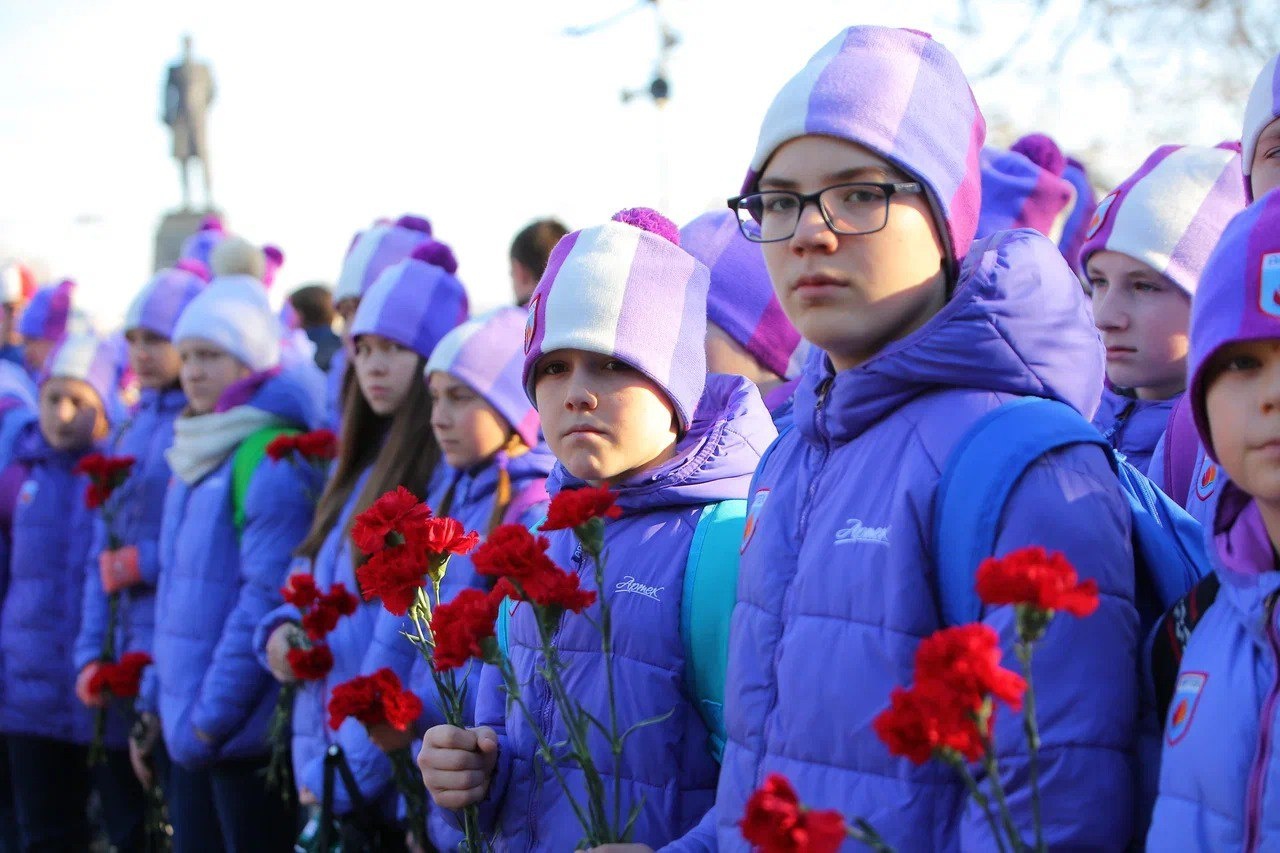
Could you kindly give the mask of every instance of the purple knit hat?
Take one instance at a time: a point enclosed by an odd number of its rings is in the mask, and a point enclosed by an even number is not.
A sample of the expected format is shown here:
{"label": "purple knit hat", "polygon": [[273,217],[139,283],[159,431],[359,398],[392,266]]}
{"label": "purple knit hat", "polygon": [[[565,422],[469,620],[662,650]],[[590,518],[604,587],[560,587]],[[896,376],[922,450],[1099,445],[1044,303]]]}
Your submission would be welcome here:
{"label": "purple knit hat", "polygon": [[204,289],[208,282],[207,272],[203,277],[187,262],[179,261],[177,266],[157,272],[131,303],[125,315],[123,327],[124,332],[137,328],[142,328],[167,338],[171,338],[178,319],[184,308]]}
{"label": "purple knit hat", "polygon": [[77,334],[68,336],[49,354],[38,380],[41,385],[51,378],[63,378],[81,380],[90,385],[98,395],[106,412],[112,412],[115,408],[115,391],[119,368],[118,351],[114,344],[90,335]]}
{"label": "purple knit hat", "polygon": [[707,300],[707,319],[722,329],[768,370],[784,378],[793,378],[803,366],[803,359],[797,357],[801,336],[786,316],[773,289],[760,246],[742,237],[735,214],[728,210],[717,210],[699,216],[680,230],[680,245],[710,270],[710,284]]}
{"label": "purple knit hat", "polygon": [[[1065,221],[1067,210],[1074,198],[1074,188],[1061,175],[1061,171],[1054,172],[1016,151],[985,147],[981,155],[982,184],[982,205],[976,235],[979,239],[1000,231],[1022,228],[1031,228],[1055,240]],[[1059,153],[1058,167],[1065,168],[1065,161]]]}
{"label": "purple knit hat", "polygon": [[1255,82],[1250,94],[1245,111],[1242,136],[1242,169],[1247,180],[1250,175],[1258,141],[1263,131],[1280,116],[1280,53],[1265,65]]}
{"label": "purple knit hat", "polygon": [[1205,404],[1205,366],[1219,349],[1231,343],[1242,341],[1280,339],[1280,193],[1272,192],[1247,208],[1230,222],[1205,266],[1192,308],[1188,365],[1190,378],[1189,393],[1197,429],[1208,454],[1215,459]]}
{"label": "purple knit hat", "polygon": [[464,382],[501,414],[530,449],[537,445],[540,424],[537,412],[526,396],[521,379],[524,356],[521,342],[528,314],[522,309],[510,305],[473,319],[453,329],[439,342],[430,357],[424,373],[444,372]]}
{"label": "purple knit hat", "polygon": [[71,310],[73,293],[76,286],[75,282],[69,279],[64,279],[56,285],[47,286],[37,291],[22,314],[18,326],[18,331],[24,338],[57,341],[65,335]]}
{"label": "purple knit hat", "polygon": [[457,264],[447,245],[427,239],[404,259],[385,269],[365,292],[352,322],[350,335],[353,340],[362,334],[377,334],[415,351],[425,359],[429,358],[440,341],[448,332],[468,318],[468,299],[464,287],[455,276]]}
{"label": "purple knit hat", "polygon": [[1093,253],[1104,250],[1122,253],[1142,262],[1168,278],[1189,295],[1194,295],[1205,263],[1230,219],[1246,205],[1240,175],[1240,154],[1227,148],[1167,145],[1157,149],[1141,167],[1098,205],[1080,254],[1080,267],[1084,267]]}
{"label": "purple knit hat", "polygon": [[827,135],[855,142],[873,151],[924,184],[950,257],[957,262],[966,255],[976,231],[981,203],[980,153],[986,135],[985,121],[955,56],[930,36],[915,30],[856,25],[839,34],[812,57],[807,65],[781,89],[766,114],[742,192],[753,192],[768,161],[782,144],[804,135]]}
{"label": "purple knit hat", "polygon": [[195,260],[208,267],[213,250],[224,239],[229,236],[220,217],[216,215],[206,215],[202,221],[196,233],[186,238],[180,247],[179,258]]}
{"label": "purple knit hat", "polygon": [[406,214],[394,222],[377,224],[356,235],[344,259],[333,297],[335,304],[350,298],[361,298],[385,269],[406,259],[419,245],[432,236],[432,228],[428,219]]}
{"label": "purple knit hat", "polygon": [[1075,200],[1064,226],[1059,245],[1060,251],[1072,269],[1080,269],[1079,261],[1080,251],[1086,239],[1087,232],[1097,207],[1097,198],[1085,168],[1079,161],[1069,158],[1061,176],[1075,188]]}
{"label": "purple knit hat", "polygon": [[529,400],[536,403],[534,392],[536,362],[546,353],[562,349],[575,349],[616,357],[630,364],[658,385],[670,399],[684,429],[688,430],[706,383],[705,342],[710,270],[680,246],[677,226],[655,211],[639,208],[620,212],[610,222],[565,235],[552,251],[546,270],[529,303],[522,382]]}
{"label": "purple knit hat", "polygon": [[264,271],[262,281],[265,288],[270,289],[277,273],[285,261],[285,256],[281,248],[273,244],[267,244],[262,247],[264,262]]}

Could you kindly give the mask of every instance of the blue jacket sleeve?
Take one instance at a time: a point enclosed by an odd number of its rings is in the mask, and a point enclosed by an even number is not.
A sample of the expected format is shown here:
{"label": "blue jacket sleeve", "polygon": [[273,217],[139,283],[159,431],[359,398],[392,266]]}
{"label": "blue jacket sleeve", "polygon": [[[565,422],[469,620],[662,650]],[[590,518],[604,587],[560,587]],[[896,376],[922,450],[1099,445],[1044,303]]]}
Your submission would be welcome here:
{"label": "blue jacket sleeve", "polygon": [[[1107,459],[1094,447],[1077,446],[1047,455],[1025,471],[1005,507],[996,544],[997,556],[1032,544],[1064,553],[1083,579],[1096,579],[1101,595],[1100,608],[1086,619],[1059,613],[1034,651],[1032,671],[1041,741],[1038,768],[1044,836],[1049,849],[1111,849],[1123,847],[1134,831],[1135,776],[1134,755],[1138,715],[1138,671],[1139,621],[1136,613],[1130,513]],[[996,714],[995,745],[1001,778],[1014,819],[1028,843],[1033,839],[1029,757],[1021,716],[1002,706]],[[961,850],[996,849],[984,812],[970,801],[960,827]],[[1017,671],[1013,607],[989,609],[983,619],[1001,635],[1004,666]]]}
{"label": "blue jacket sleeve", "polygon": [[282,603],[280,591],[292,562],[292,551],[305,536],[312,518],[311,483],[299,466],[263,461],[253,476],[245,500],[245,522],[240,545],[240,590],[238,600],[228,618],[189,718],[192,726],[219,744],[250,716],[275,681],[259,664],[253,649],[253,631],[267,614]]}
{"label": "blue jacket sleeve", "polygon": [[75,642],[73,653],[74,669],[78,673],[86,666],[100,657],[108,618],[107,597],[102,586],[98,565],[99,555],[105,546],[106,540],[105,524],[100,517],[95,517],[92,542],[85,563],[85,576],[83,588],[80,629]]}
{"label": "blue jacket sleeve", "polygon": [[683,836],[660,848],[659,853],[715,853],[718,849],[718,844],[716,832],[716,810],[714,805],[707,812],[699,823]]}

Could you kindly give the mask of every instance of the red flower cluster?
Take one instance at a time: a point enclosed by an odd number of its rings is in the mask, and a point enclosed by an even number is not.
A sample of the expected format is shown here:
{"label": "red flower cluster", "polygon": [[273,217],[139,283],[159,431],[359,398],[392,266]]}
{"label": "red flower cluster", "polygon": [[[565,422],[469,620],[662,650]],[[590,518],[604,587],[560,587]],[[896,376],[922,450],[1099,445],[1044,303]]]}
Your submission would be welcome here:
{"label": "red flower cluster", "polygon": [[287,660],[293,672],[298,679],[306,681],[317,681],[323,678],[332,670],[334,663],[334,658],[331,650],[327,644],[320,643],[308,648],[294,647],[289,649],[287,653]]}
{"label": "red flower cluster", "polygon": [[1065,611],[1079,617],[1091,615],[1099,605],[1098,585],[1093,578],[1080,583],[1076,570],[1063,554],[1056,552],[1049,554],[1043,547],[1033,546],[1014,551],[1002,558],[985,559],[977,571],[976,588],[980,598],[986,603],[994,605],[1021,604],[1043,611]]}
{"label": "red flower cluster", "polygon": [[550,608],[556,607],[578,613],[595,602],[597,593],[580,589],[580,578],[561,569],[546,554],[550,542],[544,537],[534,537],[524,526],[513,524],[497,527],[471,557],[477,573],[500,578],[494,593]]}
{"label": "red flower cluster", "polygon": [[125,482],[136,460],[131,456],[108,456],[98,453],[94,453],[81,458],[73,472],[78,475],[86,475],[91,479],[85,493],[85,503],[88,509],[99,509],[117,488]]}
{"label": "red flower cluster", "polygon": [[393,532],[403,535],[403,531],[413,525],[431,517],[431,510],[406,488],[400,486],[394,491],[385,493],[354,519],[351,536],[354,542],[361,552],[371,556],[386,548],[400,543],[386,541]]}
{"label": "red flower cluster", "polygon": [[939,752],[949,757],[956,753],[971,761],[980,759],[985,752],[984,737],[989,733],[995,710],[991,697],[999,699],[1016,711],[1021,708],[1026,682],[1021,676],[1000,666],[999,638],[994,630],[984,624],[972,624],[939,630],[922,642],[917,650],[913,686],[907,689],[895,688],[891,695],[891,706],[874,719],[874,729],[892,754],[904,756],[920,765]]}
{"label": "red flower cluster", "polygon": [[615,503],[617,495],[606,488],[598,487],[585,487],[578,489],[561,491],[550,502],[547,515],[539,529],[546,531],[578,528],[596,518],[619,518],[623,512]]}
{"label": "red flower cluster", "polygon": [[305,572],[291,574],[281,592],[284,602],[292,605],[300,610],[305,610],[310,607],[318,600],[320,593],[312,574]]}
{"label": "red flower cluster", "polygon": [[800,803],[796,792],[786,777],[775,773],[767,777],[763,785],[749,797],[744,817],[739,823],[744,839],[765,853],[832,853],[840,848],[848,836],[843,816],[838,811],[805,809]]}
{"label": "red flower cluster", "polygon": [[325,429],[298,434],[283,434],[275,438],[267,445],[266,454],[271,460],[278,461],[288,458],[295,452],[308,460],[327,460],[336,458],[338,451],[338,440],[335,432]]}
{"label": "red flower cluster", "polygon": [[452,601],[439,605],[433,613],[430,625],[434,643],[433,666],[438,671],[449,670],[463,665],[473,657],[484,660],[484,642],[495,635],[495,624],[503,596],[498,590],[488,593],[475,589],[463,589]]}
{"label": "red flower cluster", "polygon": [[423,712],[423,705],[420,699],[411,692],[404,690],[398,677],[390,668],[383,668],[369,676],[358,676],[334,687],[328,704],[329,726],[336,731],[347,718],[354,717],[367,727],[386,723],[399,731],[407,730]]}
{"label": "red flower cluster", "polygon": [[152,657],[144,652],[129,652],[124,654],[118,662],[105,662],[100,665],[91,678],[88,687],[89,694],[100,696],[106,691],[113,698],[136,698],[138,694],[143,670],[152,663]]}
{"label": "red flower cluster", "polygon": [[332,651],[322,640],[333,630],[342,616],[352,615],[358,608],[358,599],[341,583],[334,583],[328,591],[321,593],[310,573],[294,573],[281,590],[284,601],[298,608],[301,613],[301,624],[310,643],[306,646],[297,646],[288,650],[287,659],[296,677],[302,680],[318,680],[328,674],[333,665]]}

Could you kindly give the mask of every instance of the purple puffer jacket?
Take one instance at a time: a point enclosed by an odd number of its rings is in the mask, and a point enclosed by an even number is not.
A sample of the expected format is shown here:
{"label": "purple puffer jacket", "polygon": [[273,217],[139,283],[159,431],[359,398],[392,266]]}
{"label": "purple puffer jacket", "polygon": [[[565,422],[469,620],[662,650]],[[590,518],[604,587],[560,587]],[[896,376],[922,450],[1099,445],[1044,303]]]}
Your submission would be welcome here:
{"label": "purple puffer jacket", "polygon": [[[637,730],[628,740],[620,767],[616,769],[602,744],[595,758],[610,791],[615,772],[622,777],[623,815],[644,798],[632,838],[657,849],[675,842],[698,825],[712,806],[719,769],[708,748],[708,731],[684,687],[684,649],[680,627],[684,571],[698,516],[705,504],[744,497],[761,454],[776,432],[754,385],[742,377],[710,374],[691,429],[674,460],[615,488],[623,516],[606,524],[605,539],[611,557],[605,581],[614,609],[619,724],[624,727],[671,712],[666,721]],[[496,833],[495,845],[500,851],[571,850],[584,837],[566,798],[535,752],[536,737],[518,710],[507,717],[500,676],[491,666],[483,666],[476,704],[476,724],[492,726],[500,735],[499,763],[481,816]],[[554,639],[567,664],[566,687],[591,714],[608,719],[599,635],[583,616],[568,614],[561,622]],[[509,652],[527,704],[550,744],[565,740],[566,732],[542,679],[534,674],[541,658],[530,608],[515,608],[508,623]],[[583,588],[594,589],[593,567],[580,550],[571,531],[552,532],[549,555],[561,566],[581,573]],[[557,465],[550,482],[551,492],[582,486]],[[581,802],[583,776],[567,764],[562,769]]]}
{"label": "purple puffer jacket", "polygon": [[[75,453],[53,450],[33,422],[18,436],[11,465],[0,476],[0,489],[7,513],[12,506],[12,529],[3,531],[8,549],[6,568],[8,582],[0,618],[0,731],[38,736],[85,745],[91,739],[93,714],[73,694],[76,675],[73,659],[73,643],[80,624],[85,561],[92,536],[94,520],[83,499],[87,478],[72,473],[79,460],[96,447]],[[121,737],[128,729],[112,733]]]}
{"label": "purple puffer jacket", "polygon": [[1186,647],[1165,726],[1157,801],[1147,840],[1148,850],[1271,850],[1280,847],[1280,767],[1275,745],[1280,735],[1280,614],[1275,611],[1280,585],[1280,568],[1256,503],[1234,485],[1228,484],[1222,493],[1210,551],[1221,585],[1213,606],[1205,610]]}
{"label": "purple puffer jacket", "polygon": [[1122,395],[1107,387],[1103,391],[1100,407],[1092,422],[1114,448],[1126,457],[1130,464],[1143,473],[1147,473],[1153,457],[1153,453],[1164,434],[1171,411],[1180,398],[1181,394],[1167,400],[1147,401]]}
{"label": "purple puffer jacket", "polygon": [[[171,475],[164,453],[173,442],[174,422],[187,403],[184,393],[177,388],[164,391],[143,390],[139,405],[128,420],[118,430],[109,452],[114,455],[131,455],[137,460],[128,480],[111,498],[117,529],[123,543],[137,548],[141,583],[120,591],[115,649],[117,655],[133,651],[151,652],[155,617],[155,588],[159,574],[159,540],[164,499]],[[99,569],[99,554],[107,548],[107,529],[101,513],[96,513],[93,543],[86,562],[81,627],[73,650],[77,672],[100,657],[108,616],[108,599],[103,589]],[[126,731],[132,721],[124,720],[125,710],[118,703],[112,706],[112,716],[121,715]],[[123,749],[127,745],[123,738],[110,746]]]}
{"label": "purple puffer jacket", "polygon": [[[834,375],[824,355],[811,359],[795,400],[796,429],[783,436],[759,474],[748,517],[726,683],[728,741],[715,808],[719,850],[748,850],[737,825],[750,795],[771,772],[789,776],[805,804],[867,819],[899,851],[991,850],[996,848],[982,814],[970,804],[957,773],[937,761],[918,766],[890,754],[871,728],[894,687],[910,683],[919,640],[942,627],[930,549],[937,482],[955,444],[984,413],[1021,395],[1061,399],[1089,417],[1097,406],[1103,377],[1102,350],[1079,285],[1052,243],[1036,232],[1000,232],[971,246],[951,301],[925,325],[855,368]],[[1138,708],[1137,632],[1129,511],[1105,456],[1089,446],[1049,454],[1029,468],[1010,496],[997,536],[998,555],[1032,543],[1064,552],[1085,578],[1096,578],[1103,596],[1099,610],[1086,620],[1058,617],[1035,653],[1037,700],[1043,742],[1039,762],[1046,839],[1051,849],[1122,848],[1133,833],[1134,756]],[[994,737],[1016,821],[1031,837],[1025,745],[1019,716],[1002,709]],[[1008,667],[1018,668],[1012,649],[1012,608],[991,609],[983,620],[1001,633]]]}

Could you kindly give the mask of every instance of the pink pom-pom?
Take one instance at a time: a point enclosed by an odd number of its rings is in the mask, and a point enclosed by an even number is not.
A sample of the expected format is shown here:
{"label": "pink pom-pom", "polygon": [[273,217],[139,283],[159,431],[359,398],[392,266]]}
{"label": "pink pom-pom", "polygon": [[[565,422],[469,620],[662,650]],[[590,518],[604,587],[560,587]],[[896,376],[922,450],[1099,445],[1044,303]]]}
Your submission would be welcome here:
{"label": "pink pom-pom", "polygon": [[283,251],[278,247],[272,244],[265,244],[262,249],[265,258],[270,262],[278,266],[283,265],[285,257]]}
{"label": "pink pom-pom", "polygon": [[224,230],[224,225],[221,217],[215,214],[207,215],[202,219],[198,230],[203,231],[216,231],[220,232]]}
{"label": "pink pom-pom", "polygon": [[74,279],[67,278],[63,278],[56,287],[61,292],[71,293],[78,286]]}
{"label": "pink pom-pom", "polygon": [[206,265],[197,259],[184,258],[178,260],[174,265],[174,269],[185,271],[193,275],[207,283],[211,280],[212,276],[210,271]]}
{"label": "pink pom-pom", "polygon": [[395,226],[423,233],[429,237],[433,234],[432,227],[429,221],[424,217],[420,217],[415,215],[405,214],[395,221]]}
{"label": "pink pom-pom", "polygon": [[618,212],[612,217],[612,221],[624,223],[664,238],[676,246],[680,245],[679,228],[670,220],[652,208],[629,208]]}
{"label": "pink pom-pom", "polygon": [[1021,154],[1043,169],[1056,176],[1061,176],[1067,164],[1066,157],[1053,139],[1043,133],[1034,133],[1022,137],[1011,146],[1011,150]]}
{"label": "pink pom-pom", "polygon": [[457,260],[449,246],[439,241],[430,240],[419,245],[411,254],[412,258],[432,265],[441,268],[451,275],[455,274],[458,266]]}

